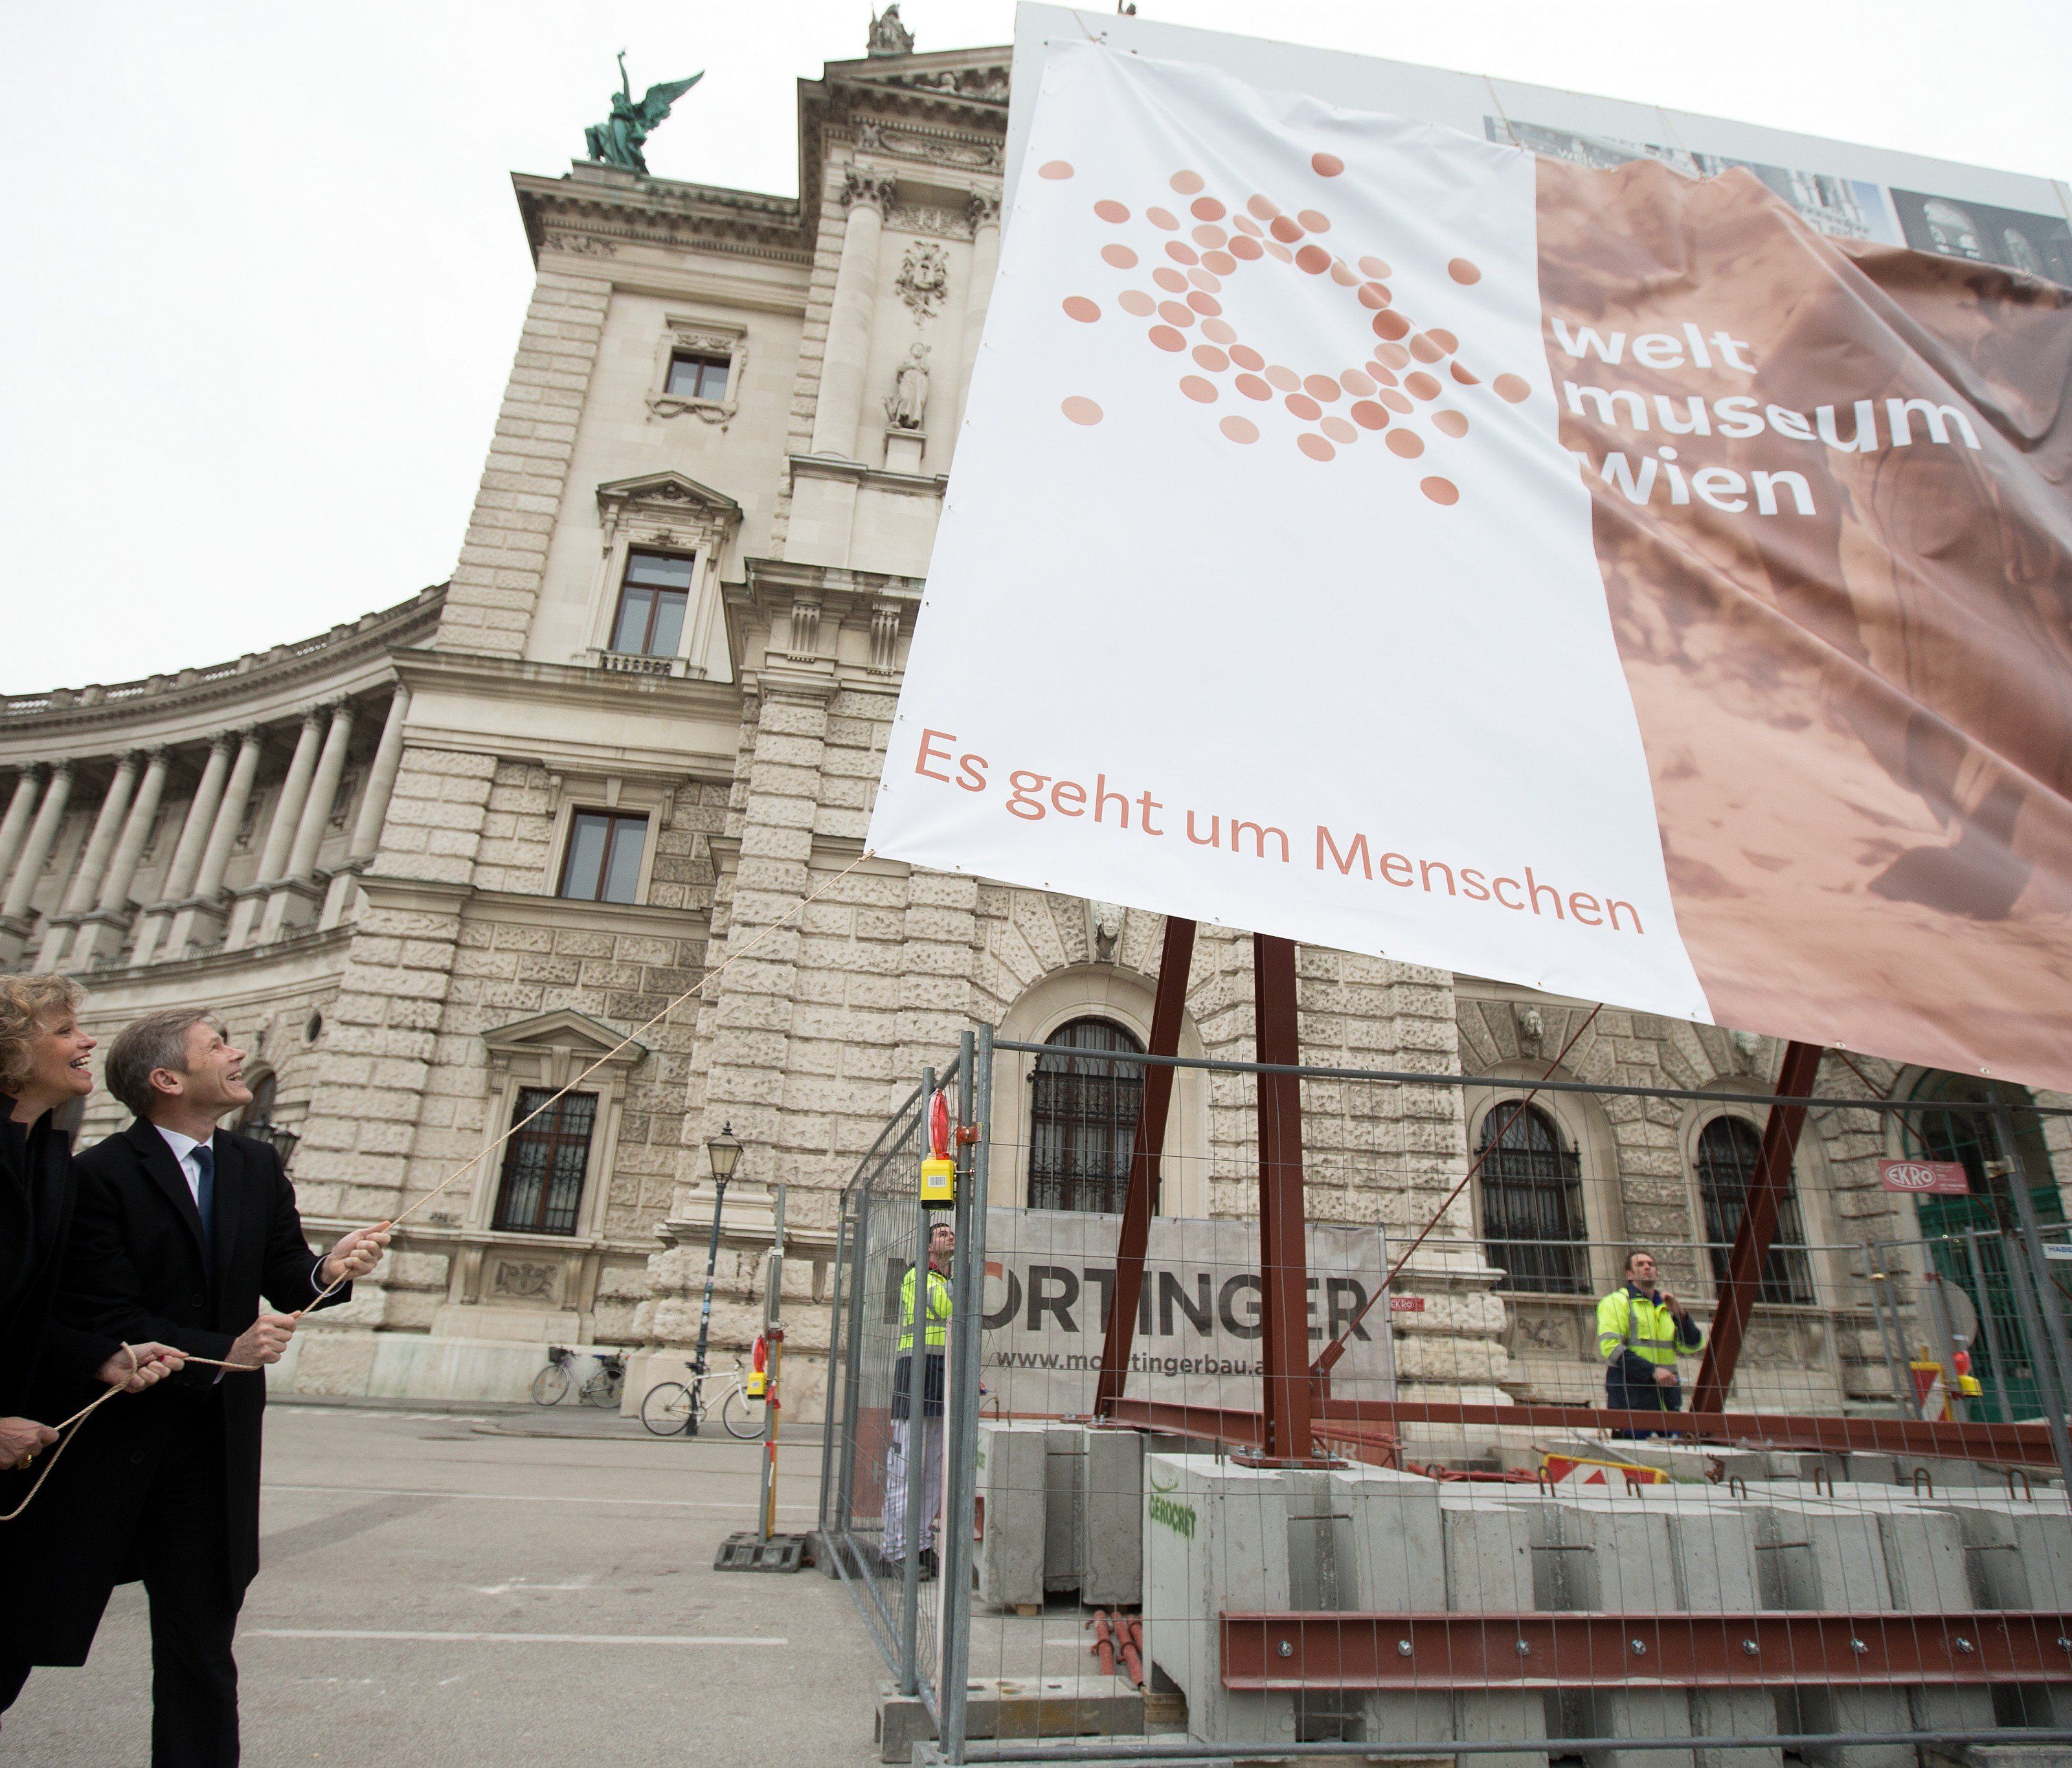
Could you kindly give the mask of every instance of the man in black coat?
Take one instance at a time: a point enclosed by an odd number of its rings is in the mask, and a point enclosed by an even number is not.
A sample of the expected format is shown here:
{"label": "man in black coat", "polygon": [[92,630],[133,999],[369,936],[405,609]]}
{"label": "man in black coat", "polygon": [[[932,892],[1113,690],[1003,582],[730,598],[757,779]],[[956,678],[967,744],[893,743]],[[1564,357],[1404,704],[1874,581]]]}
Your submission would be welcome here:
{"label": "man in black coat", "polygon": [[245,1589],[257,1568],[263,1367],[280,1359],[302,1310],[347,1300],[352,1279],[372,1268],[388,1243],[386,1226],[351,1232],[321,1258],[306,1245],[290,1183],[268,1143],[216,1128],[216,1120],[249,1103],[240,1052],[205,1011],[176,1009],[147,1015],[113,1039],[105,1069],[109,1090],[138,1115],[131,1127],[76,1157],[77,1198],[58,1309],[73,1327],[125,1340],[158,1340],[188,1355],[246,1366],[228,1371],[194,1362],[154,1390],[98,1413],[39,1499],[37,1540],[50,1557],[34,1584],[42,1606],[34,1662],[82,1663],[113,1585],[141,1577],[150,1598],[154,1657],[153,1768],[233,1768],[239,1754],[233,1631]]}

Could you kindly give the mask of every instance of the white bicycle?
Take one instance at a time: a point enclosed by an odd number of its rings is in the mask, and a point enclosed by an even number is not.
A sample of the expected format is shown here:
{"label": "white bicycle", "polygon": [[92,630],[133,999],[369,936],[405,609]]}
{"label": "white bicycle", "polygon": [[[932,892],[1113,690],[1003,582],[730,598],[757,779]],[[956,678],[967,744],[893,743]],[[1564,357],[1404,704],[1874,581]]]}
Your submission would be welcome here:
{"label": "white bicycle", "polygon": [[646,1429],[658,1436],[690,1433],[693,1421],[711,1417],[716,1411],[728,1434],[743,1441],[759,1439],[764,1433],[765,1410],[763,1400],[750,1395],[738,1362],[732,1373],[724,1375],[692,1375],[688,1383],[665,1382],[652,1388],[643,1399],[639,1412]]}

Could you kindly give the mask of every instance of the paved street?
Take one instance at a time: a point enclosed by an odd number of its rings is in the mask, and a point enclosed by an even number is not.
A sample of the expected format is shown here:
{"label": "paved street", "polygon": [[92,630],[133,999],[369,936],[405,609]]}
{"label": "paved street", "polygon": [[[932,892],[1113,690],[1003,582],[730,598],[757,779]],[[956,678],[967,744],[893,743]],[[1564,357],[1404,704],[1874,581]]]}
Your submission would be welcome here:
{"label": "paved street", "polygon": [[[245,1761],[260,1768],[289,1763],[474,1765],[824,1764],[844,1768],[867,1762],[878,1660],[841,1587],[811,1570],[793,1577],[713,1573],[710,1562],[722,1536],[752,1523],[758,1445],[652,1438],[597,1414],[462,1416],[279,1404],[268,1411],[263,1569],[244,1607],[240,1640]],[[140,1768],[148,1759],[149,1639],[141,1589],[118,1590],[87,1667],[37,1671],[0,1735],[0,1763],[47,1768]],[[801,1445],[782,1481],[780,1527],[809,1527],[819,1470],[817,1445]],[[539,1427],[568,1434],[509,1434]]]}

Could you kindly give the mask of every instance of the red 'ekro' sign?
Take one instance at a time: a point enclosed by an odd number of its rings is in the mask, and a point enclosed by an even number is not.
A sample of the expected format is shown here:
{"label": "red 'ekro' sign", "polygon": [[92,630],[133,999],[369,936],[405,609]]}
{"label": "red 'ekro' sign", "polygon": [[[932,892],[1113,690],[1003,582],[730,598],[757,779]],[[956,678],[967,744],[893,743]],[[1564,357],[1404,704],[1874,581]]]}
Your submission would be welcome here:
{"label": "red 'ekro' sign", "polygon": [[1956,1162],[1883,1159],[1878,1164],[1882,1189],[1889,1192],[1939,1195],[1969,1195],[1968,1178],[1963,1166]]}

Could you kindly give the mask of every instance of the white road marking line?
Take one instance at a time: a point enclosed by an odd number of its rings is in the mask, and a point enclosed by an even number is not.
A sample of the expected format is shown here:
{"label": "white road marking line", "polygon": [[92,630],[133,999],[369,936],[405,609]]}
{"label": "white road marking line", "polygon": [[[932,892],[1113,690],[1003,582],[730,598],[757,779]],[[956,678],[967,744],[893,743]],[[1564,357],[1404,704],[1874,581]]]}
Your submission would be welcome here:
{"label": "white road marking line", "polygon": [[692,1647],[787,1647],[788,1638],[772,1636],[597,1635],[578,1634],[330,1629],[242,1628],[240,1638],[319,1639],[417,1643],[465,1643]]}
{"label": "white road marking line", "polygon": [[[400,1495],[473,1501],[495,1501],[688,1508],[738,1511],[746,1503],[752,1512],[750,1501],[697,1501],[553,1495],[491,1493],[414,1488],[368,1487],[268,1482],[263,1483],[263,1491],[324,1493],[361,1496]],[[813,1506],[779,1504],[778,1510],[796,1515],[816,1515],[817,1510]]]}

